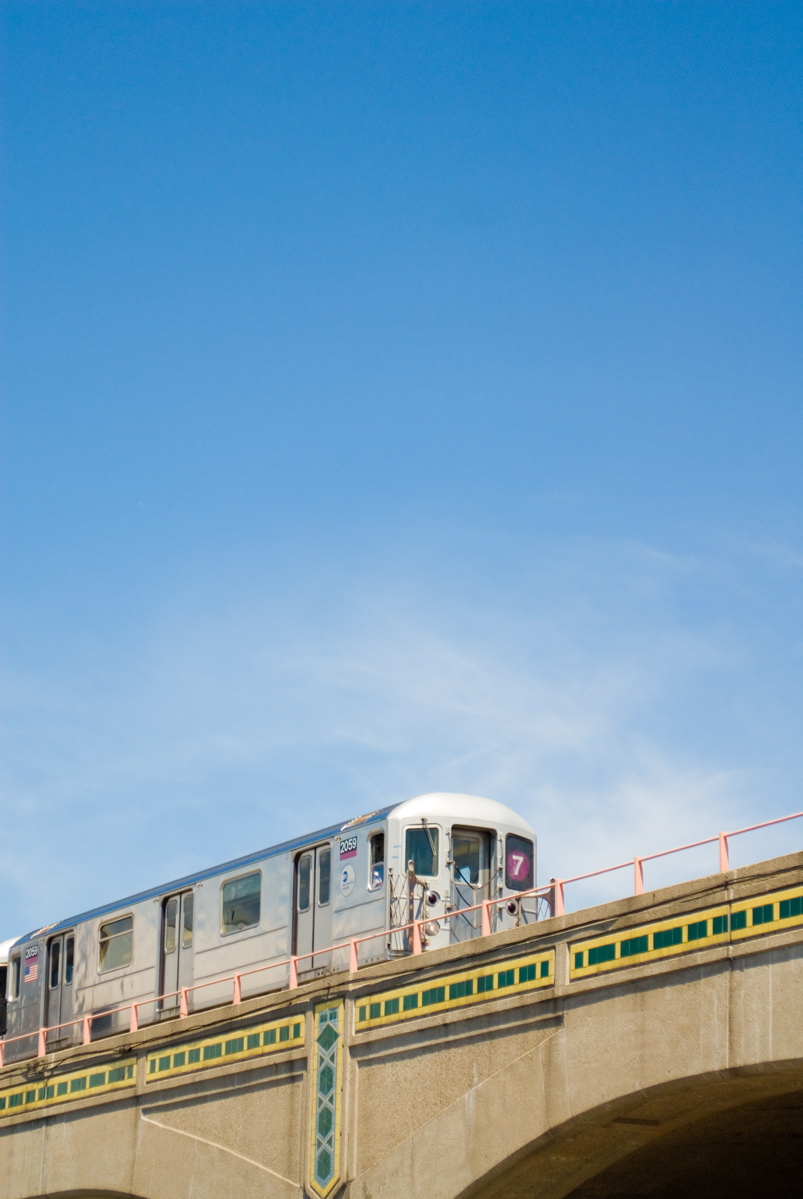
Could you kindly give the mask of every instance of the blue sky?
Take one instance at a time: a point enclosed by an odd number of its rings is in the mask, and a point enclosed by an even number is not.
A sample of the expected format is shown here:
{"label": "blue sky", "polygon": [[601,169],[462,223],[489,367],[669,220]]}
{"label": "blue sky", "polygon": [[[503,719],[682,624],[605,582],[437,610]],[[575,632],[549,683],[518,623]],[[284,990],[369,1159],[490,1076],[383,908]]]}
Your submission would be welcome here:
{"label": "blue sky", "polygon": [[[486,793],[521,810],[540,833],[541,875],[564,874],[801,808],[801,224],[803,12],[793,3],[69,3],[3,5],[3,434],[4,814],[0,861],[0,938],[120,894],[426,789]],[[744,860],[801,843],[793,827],[745,849]]]}

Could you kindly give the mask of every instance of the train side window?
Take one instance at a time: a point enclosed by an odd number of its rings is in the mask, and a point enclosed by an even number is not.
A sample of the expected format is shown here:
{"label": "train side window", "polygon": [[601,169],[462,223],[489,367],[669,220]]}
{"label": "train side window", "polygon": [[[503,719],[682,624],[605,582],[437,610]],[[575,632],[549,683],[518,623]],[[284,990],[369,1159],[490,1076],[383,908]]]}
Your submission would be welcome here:
{"label": "train side window", "polygon": [[64,984],[69,985],[73,983],[74,965],[74,937],[70,936],[65,941],[64,976]]}
{"label": "train side window", "polygon": [[373,890],[378,889],[383,885],[385,868],[385,835],[383,831],[375,834],[370,838],[369,883],[369,889]]}
{"label": "train side window", "polygon": [[187,949],[192,946],[193,934],[193,924],[194,896],[191,892],[184,895],[183,902],[182,933],[182,948]]}
{"label": "train side window", "polygon": [[61,974],[61,942],[55,939],[50,946],[50,951],[49,988],[54,989],[59,986]]}
{"label": "train side window", "polygon": [[311,868],[312,860],[311,855],[305,854],[299,859],[298,868],[298,912],[306,912],[310,906],[311,874]]}
{"label": "train side window", "polygon": [[405,863],[412,862],[415,875],[435,876],[438,872],[439,830],[430,826],[425,827],[407,829],[405,844]]}
{"label": "train side window", "polygon": [[257,925],[260,919],[261,901],[261,874],[257,872],[224,883],[222,887],[222,933],[227,934],[237,932]]}
{"label": "train side window", "polygon": [[176,950],[177,944],[178,902],[178,897],[171,897],[165,906],[164,943],[164,949],[167,954],[172,953]]}
{"label": "train side window", "polygon": [[509,834],[506,838],[505,861],[505,884],[508,889],[515,891],[523,891],[531,889],[534,884],[534,847],[532,841],[517,835]]}
{"label": "train side window", "polygon": [[11,961],[11,972],[9,998],[14,999],[19,998],[20,992],[21,966],[21,960],[20,956],[14,956]]}
{"label": "train side window", "polygon": [[133,917],[129,915],[101,925],[99,931],[99,971],[105,972],[125,967],[131,963],[133,952]]}
{"label": "train side window", "polygon": [[331,852],[329,848],[325,848],[319,851],[318,858],[318,902],[319,906],[325,906],[329,904],[330,896]]}

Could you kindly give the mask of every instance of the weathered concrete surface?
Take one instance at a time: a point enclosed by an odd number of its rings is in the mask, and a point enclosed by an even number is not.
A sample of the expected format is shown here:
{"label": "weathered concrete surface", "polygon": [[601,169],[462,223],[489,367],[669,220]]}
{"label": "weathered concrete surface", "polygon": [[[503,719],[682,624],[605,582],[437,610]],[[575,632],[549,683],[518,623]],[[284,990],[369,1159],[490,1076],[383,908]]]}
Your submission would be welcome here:
{"label": "weathered concrete surface", "polygon": [[[311,1045],[311,1010],[329,995],[345,997],[348,1017],[342,1097],[342,1184],[349,1199],[548,1199],[623,1196],[787,1194],[774,1183],[763,1193],[754,1180],[773,1168],[780,1178],[800,1169],[803,1098],[803,927],[568,983],[568,944],[572,939],[686,914],[701,907],[803,883],[803,855],[797,855],[568,916],[425,956],[415,966],[407,959],[309,985],[296,991],[99,1044],[92,1052],[134,1054],[140,1062],[136,1094],[72,1103],[48,1115],[8,1118],[0,1130],[0,1186],[3,1199],[86,1195],[167,1199],[294,1199],[309,1189],[310,1104],[307,1048],[253,1063],[211,1068],[190,1077],[146,1084],[143,1054],[161,1040],[199,1036],[224,1018],[232,1029],[258,1012],[304,1011]],[[555,987],[355,1034],[352,1009],[370,993],[408,982],[413,967],[435,977],[467,961],[493,960],[529,947],[536,937],[538,946],[557,946]],[[74,1049],[58,1061],[86,1054]]]}

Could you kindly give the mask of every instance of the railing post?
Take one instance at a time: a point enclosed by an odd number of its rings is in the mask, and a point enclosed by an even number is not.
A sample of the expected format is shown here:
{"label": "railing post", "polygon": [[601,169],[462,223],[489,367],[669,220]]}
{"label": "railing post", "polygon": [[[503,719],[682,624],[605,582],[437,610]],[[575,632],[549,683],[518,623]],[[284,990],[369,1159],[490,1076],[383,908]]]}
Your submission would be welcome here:
{"label": "railing post", "polygon": [[0,1039],[0,1069],[2,1069],[4,1065],[4,1043],[3,1039]]}
{"label": "railing post", "polygon": [[422,951],[421,923],[418,919],[413,922],[412,937],[412,955],[420,955]]}
{"label": "railing post", "polygon": [[297,959],[295,956],[291,956],[290,960],[288,988],[292,990],[298,988],[298,980]]}
{"label": "railing post", "polygon": [[637,856],[634,859],[634,895],[640,895],[644,893],[644,884],[643,859]]}
{"label": "railing post", "polygon": [[565,914],[564,899],[564,884],[562,880],[550,878],[551,887],[550,904],[553,916],[561,916]]}
{"label": "railing post", "polygon": [[40,1028],[38,1035],[38,1041],[37,1056],[42,1057],[46,1056],[46,1028]]}
{"label": "railing post", "polygon": [[356,938],[352,938],[350,942],[349,973],[355,973],[359,970],[358,947]]}
{"label": "railing post", "polygon": [[719,872],[724,873],[729,872],[729,854],[728,837],[726,833],[720,831],[719,836]]}
{"label": "railing post", "polygon": [[482,937],[491,935],[491,922],[490,903],[487,899],[482,901],[481,916],[481,933]]}
{"label": "railing post", "polygon": [[82,1024],[82,1045],[89,1045],[91,1042],[91,1016],[88,1015],[83,1017]]}
{"label": "railing post", "polygon": [[[179,1017],[188,1017],[188,987],[182,987],[180,993],[180,1006]],[[235,1002],[239,1002],[237,999]]]}
{"label": "railing post", "polygon": [[242,1002],[241,987],[241,979],[239,973],[235,973],[233,977],[233,993],[232,1002],[235,1006]]}
{"label": "railing post", "polygon": [[132,1002],[131,1006],[130,1025],[129,1030],[132,1034],[138,1031],[138,1006],[137,1002]]}

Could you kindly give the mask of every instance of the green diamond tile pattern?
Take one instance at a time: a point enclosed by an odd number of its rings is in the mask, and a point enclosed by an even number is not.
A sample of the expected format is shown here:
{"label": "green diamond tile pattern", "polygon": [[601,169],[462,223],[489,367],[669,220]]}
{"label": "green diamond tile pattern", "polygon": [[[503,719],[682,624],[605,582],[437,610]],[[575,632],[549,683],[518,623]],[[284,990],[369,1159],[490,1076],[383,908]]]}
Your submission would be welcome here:
{"label": "green diamond tile pattern", "polygon": [[335,1180],[336,1162],[337,1108],[340,1090],[339,1067],[339,1052],[342,1033],[342,1004],[321,1009],[316,1012],[316,1025],[315,1052],[317,1056],[313,1159],[314,1189],[323,1195],[327,1194]]}
{"label": "green diamond tile pattern", "polygon": [[328,1096],[332,1091],[334,1087],[335,1073],[331,1066],[327,1065],[321,1069],[319,1079],[319,1094]]}
{"label": "green diamond tile pattern", "polygon": [[327,1022],[320,1031],[317,1038],[318,1042],[325,1050],[329,1050],[334,1046],[338,1039],[338,1034],[332,1024]]}

